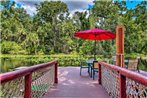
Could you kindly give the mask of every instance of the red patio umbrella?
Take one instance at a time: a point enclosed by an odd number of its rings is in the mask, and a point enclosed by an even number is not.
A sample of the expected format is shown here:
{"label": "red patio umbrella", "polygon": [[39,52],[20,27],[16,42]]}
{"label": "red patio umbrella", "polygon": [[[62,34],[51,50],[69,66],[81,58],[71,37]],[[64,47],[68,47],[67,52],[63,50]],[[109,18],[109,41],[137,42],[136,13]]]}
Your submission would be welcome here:
{"label": "red patio umbrella", "polygon": [[[117,36],[113,33],[109,31],[96,28],[93,29],[81,31],[75,33],[74,36],[77,37],[84,39],[91,40],[95,40],[95,46],[94,49],[96,46],[96,40],[109,40],[117,38],[115,37]],[[96,49],[93,50],[95,50],[94,57],[95,58],[96,53]]]}

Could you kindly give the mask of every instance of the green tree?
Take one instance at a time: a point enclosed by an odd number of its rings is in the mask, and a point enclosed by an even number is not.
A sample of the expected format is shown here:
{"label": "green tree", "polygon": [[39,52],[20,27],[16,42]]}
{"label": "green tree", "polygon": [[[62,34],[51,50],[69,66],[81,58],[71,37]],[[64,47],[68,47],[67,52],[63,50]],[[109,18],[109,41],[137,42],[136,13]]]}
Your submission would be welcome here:
{"label": "green tree", "polygon": [[[147,1],[143,1],[134,8],[129,10],[126,5],[126,1],[94,1],[93,9],[88,9],[88,11],[78,12],[78,11],[73,14],[71,18],[69,15],[71,14],[68,11],[67,5],[63,2],[59,1],[44,1],[37,5],[36,4],[37,13],[33,17],[27,14],[26,10],[21,7],[16,7],[14,2],[7,0],[1,0],[1,6],[4,7],[0,10],[1,18],[1,26],[0,30],[1,34],[1,39],[2,53],[7,54],[37,54],[39,53],[44,54],[63,53],[67,54],[76,52],[80,54],[84,54],[93,55],[94,49],[94,41],[90,41],[76,38],[74,37],[74,33],[78,31],[89,29],[96,27],[108,30],[112,32],[115,32],[116,25],[120,23],[126,27],[125,36],[125,53],[129,54],[134,53],[142,53],[147,55],[147,34],[146,36],[147,28],[147,12],[146,7]],[[97,41],[96,50],[97,48],[97,54],[107,56],[111,55],[115,55],[115,41]]]}
{"label": "green tree", "polygon": [[144,1],[139,4],[133,9],[126,9],[125,14],[120,19],[120,23],[124,24],[126,28],[125,35],[125,52],[128,53],[147,53],[146,46],[147,41],[147,37],[145,32],[147,31],[147,25],[146,27],[147,23],[146,21],[147,19],[147,15],[146,6],[147,2],[145,1]]}
{"label": "green tree", "polygon": [[[36,6],[37,10],[37,13],[34,20],[35,21],[34,23],[36,24],[37,30],[40,36],[39,40],[40,39],[44,37],[44,39],[40,41],[40,43],[44,43],[45,48],[44,50],[47,54],[47,50],[49,54],[49,51],[59,52],[58,45],[59,45],[59,41],[58,41],[60,37],[60,26],[61,28],[60,23],[61,25],[59,18],[60,15],[64,15],[63,14],[68,12],[68,9],[66,4],[60,1],[46,1],[42,2]],[[43,48],[43,47],[44,46],[40,47]],[[42,25],[44,26],[41,26]],[[48,50],[49,49],[51,50]]]}
{"label": "green tree", "polygon": [[1,46],[1,52],[4,54],[27,54],[27,53],[20,45],[15,42],[11,41],[4,41],[0,44]]}
{"label": "green tree", "polygon": [[25,47],[25,48],[28,52],[30,54],[37,54],[37,49],[39,45],[39,39],[37,34],[35,33],[29,33],[26,38],[22,43],[22,46]]}

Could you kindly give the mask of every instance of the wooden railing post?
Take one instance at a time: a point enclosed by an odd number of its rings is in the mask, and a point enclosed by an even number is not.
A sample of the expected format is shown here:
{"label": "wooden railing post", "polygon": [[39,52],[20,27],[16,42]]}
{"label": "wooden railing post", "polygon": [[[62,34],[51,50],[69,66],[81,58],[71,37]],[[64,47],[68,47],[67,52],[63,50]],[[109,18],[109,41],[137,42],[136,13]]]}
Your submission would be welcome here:
{"label": "wooden railing post", "polygon": [[54,83],[58,83],[58,61],[55,65],[55,72],[54,75],[55,73],[54,79]]}
{"label": "wooden railing post", "polygon": [[122,75],[119,73],[119,80],[120,78],[119,83],[120,87],[119,85],[120,89],[120,98],[126,98],[126,77]]}
{"label": "wooden railing post", "polygon": [[24,98],[31,98],[31,89],[32,77],[32,73],[31,73],[25,76],[25,87]]}
{"label": "wooden railing post", "polygon": [[97,69],[99,69],[98,74],[99,78],[98,79],[99,84],[101,84],[101,64],[98,64],[99,68]]}
{"label": "wooden railing post", "polygon": [[125,27],[122,25],[118,25],[116,28],[116,64],[117,66],[124,67],[124,35]]}

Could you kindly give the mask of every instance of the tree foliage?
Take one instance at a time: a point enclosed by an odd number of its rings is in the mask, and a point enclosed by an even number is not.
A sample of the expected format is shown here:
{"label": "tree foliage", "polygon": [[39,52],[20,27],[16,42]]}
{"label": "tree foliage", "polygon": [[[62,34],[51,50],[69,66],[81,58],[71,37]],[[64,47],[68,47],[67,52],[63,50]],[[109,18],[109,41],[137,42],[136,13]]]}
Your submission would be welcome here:
{"label": "tree foliage", "polygon": [[[65,2],[59,1],[44,1],[36,5],[37,12],[34,16],[30,16],[30,15],[26,13],[25,9],[15,6],[15,2],[12,2],[3,0],[0,5],[4,7],[0,10],[1,18],[1,30],[0,28],[1,36],[1,41],[2,53],[5,54],[47,54],[62,53],[69,54],[75,53],[92,55],[94,51],[94,41],[90,41],[76,38],[75,39],[74,34],[76,31],[90,29],[96,27],[101,29],[105,29],[115,33],[115,29],[117,24],[122,24],[126,27],[125,36],[125,53],[129,54],[134,53],[141,53],[146,55],[147,51],[147,13],[146,6],[147,2],[143,1],[134,8],[132,9],[128,9],[125,1],[94,1],[93,8],[87,10],[82,12],[76,12],[71,16],[67,6]],[[102,55],[115,55],[115,41],[97,41],[96,50],[97,54]]]}

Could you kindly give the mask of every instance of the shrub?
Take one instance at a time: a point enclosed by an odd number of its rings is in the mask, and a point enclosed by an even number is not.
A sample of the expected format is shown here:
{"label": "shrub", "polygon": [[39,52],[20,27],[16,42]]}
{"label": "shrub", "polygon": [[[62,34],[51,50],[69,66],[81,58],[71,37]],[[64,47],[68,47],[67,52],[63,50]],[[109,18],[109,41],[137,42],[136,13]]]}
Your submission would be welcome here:
{"label": "shrub", "polygon": [[4,54],[27,54],[25,50],[18,44],[15,42],[10,41],[12,42],[9,41],[3,41],[1,44],[1,52]]}

